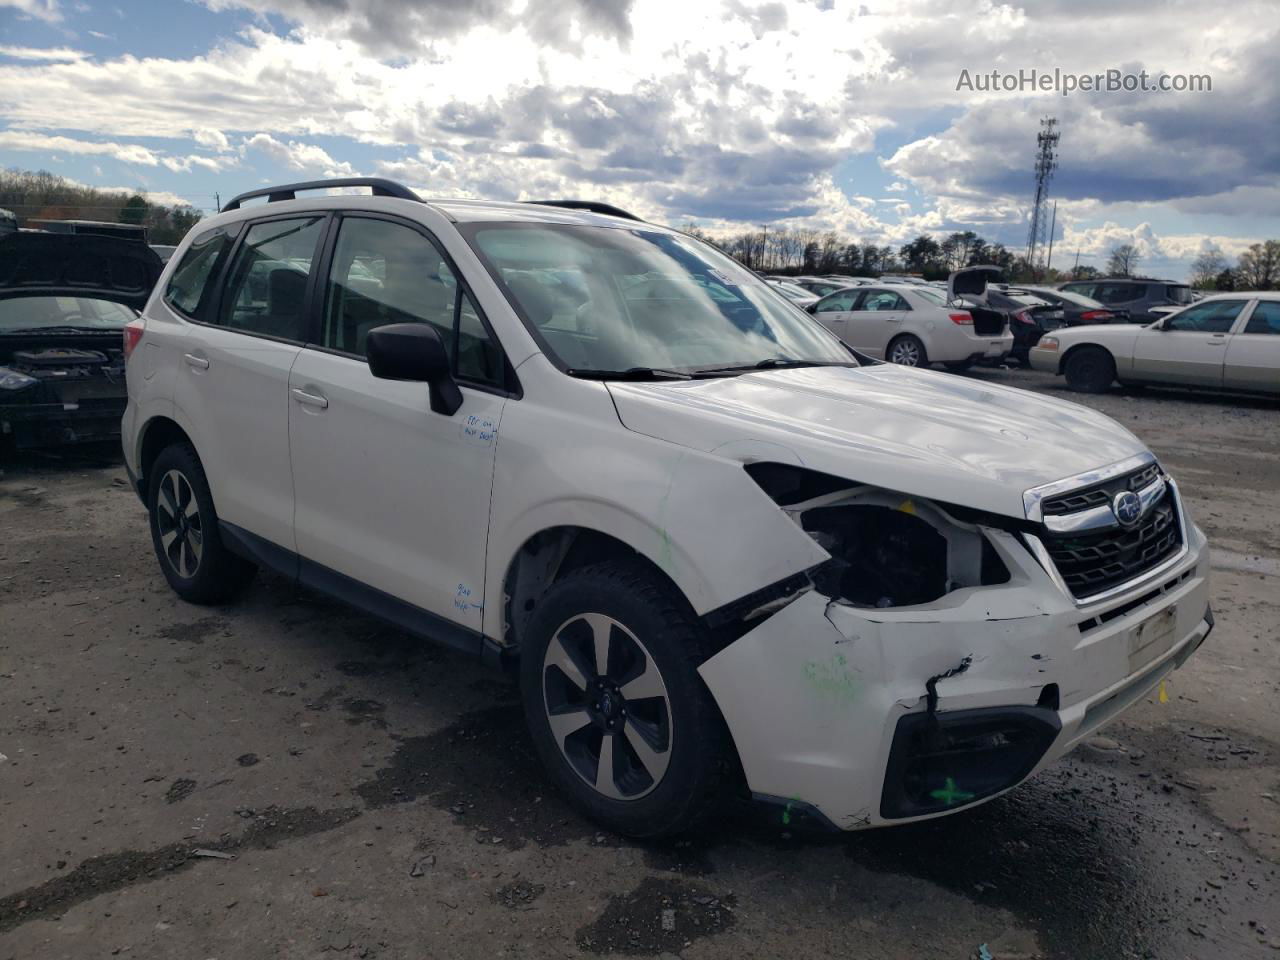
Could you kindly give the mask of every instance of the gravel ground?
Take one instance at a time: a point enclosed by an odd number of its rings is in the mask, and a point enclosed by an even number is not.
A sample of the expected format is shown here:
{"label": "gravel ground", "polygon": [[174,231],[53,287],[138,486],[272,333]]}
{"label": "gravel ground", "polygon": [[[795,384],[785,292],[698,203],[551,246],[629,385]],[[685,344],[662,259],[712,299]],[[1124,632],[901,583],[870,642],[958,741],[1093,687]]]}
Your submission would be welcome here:
{"label": "gravel ground", "polygon": [[[1169,703],[1147,702],[1033,782],[982,808],[923,826],[832,837],[787,827],[759,811],[733,804],[709,829],[682,841],[641,846],[598,831],[559,802],[533,762],[512,687],[481,667],[266,575],[235,605],[212,610],[181,604],[164,585],[151,552],[143,512],[117,461],[24,457],[0,479],[0,957],[325,958],[678,956],[686,958],[969,958],[986,947],[995,958],[1280,957],[1280,711],[1280,403],[1149,389],[1082,398],[1142,436],[1174,474],[1215,547],[1217,631],[1169,685]],[[1021,370],[977,370],[971,376],[1066,397],[1059,379]]]}

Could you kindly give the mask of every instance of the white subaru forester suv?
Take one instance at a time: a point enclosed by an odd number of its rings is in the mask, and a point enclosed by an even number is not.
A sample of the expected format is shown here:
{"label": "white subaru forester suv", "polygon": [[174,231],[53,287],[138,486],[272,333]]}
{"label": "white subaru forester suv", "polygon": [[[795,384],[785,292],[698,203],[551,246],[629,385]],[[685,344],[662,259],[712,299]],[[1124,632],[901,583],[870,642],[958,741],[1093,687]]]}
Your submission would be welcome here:
{"label": "white subaru forester suv", "polygon": [[[862,358],[735,261],[699,241],[601,204],[426,201],[392,181],[363,179],[280,186],[239,197],[182,242],[126,339],[129,402],[123,425],[125,461],[147,508],[161,571],[181,598],[204,604],[226,599],[263,566],[431,639],[517,668],[530,734],[550,777],[586,814],[628,836],[679,832],[709,810],[731,778],[758,800],[845,830],[944,814],[999,795],[1042,768],[1145,694],[1189,657],[1210,631],[1207,547],[1165,471],[1133,435],[1102,414],[1023,392]],[[370,186],[373,195],[295,197],[306,188]]]}

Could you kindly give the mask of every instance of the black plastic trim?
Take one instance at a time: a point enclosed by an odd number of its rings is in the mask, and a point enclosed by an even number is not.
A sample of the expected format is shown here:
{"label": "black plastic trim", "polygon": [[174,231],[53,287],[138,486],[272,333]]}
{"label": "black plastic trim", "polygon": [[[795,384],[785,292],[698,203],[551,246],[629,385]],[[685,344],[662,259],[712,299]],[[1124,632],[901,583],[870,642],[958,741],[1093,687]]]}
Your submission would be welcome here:
{"label": "black plastic trim", "polygon": [[541,200],[523,201],[531,204],[556,207],[575,210],[579,210],[622,218],[640,222],[646,222],[640,217],[627,211],[607,203],[585,200],[567,200]]}
{"label": "black plastic trim", "polygon": [[363,186],[371,188],[373,196],[399,198],[419,202],[424,202],[417,194],[400,183],[382,178],[364,177],[353,177],[311,181],[280,185],[249,191],[236,196],[223,207],[221,212],[233,211],[239,209],[244,201],[265,196],[269,203],[296,199],[297,191]]}
{"label": "black plastic trim", "polygon": [[[900,717],[894,733],[882,790],[880,814],[883,819],[899,819],[960,809],[1012,787],[1027,777],[1039,762],[1062,730],[1059,713],[1046,707],[1014,705],[934,713],[916,712]],[[1024,740],[1001,744],[995,735],[1015,731],[1026,735]],[[993,738],[985,746],[967,749],[964,742],[984,737]],[[925,792],[931,783],[938,783],[939,788]],[[977,756],[980,749],[986,756]]]}
{"label": "black plastic trim", "polygon": [[807,826],[812,825],[829,832],[842,832],[840,827],[833,822],[815,806],[805,801],[756,792],[752,791],[751,796],[752,801],[763,806],[779,809],[779,818],[784,827],[802,829]]}
{"label": "black plastic trim", "polygon": [[225,546],[238,555],[272,569],[302,585],[333,597],[415,635],[480,658],[485,662],[498,665],[503,658],[487,647],[486,638],[479,632],[460,625],[308,559],[235,525],[220,520],[219,532]]}

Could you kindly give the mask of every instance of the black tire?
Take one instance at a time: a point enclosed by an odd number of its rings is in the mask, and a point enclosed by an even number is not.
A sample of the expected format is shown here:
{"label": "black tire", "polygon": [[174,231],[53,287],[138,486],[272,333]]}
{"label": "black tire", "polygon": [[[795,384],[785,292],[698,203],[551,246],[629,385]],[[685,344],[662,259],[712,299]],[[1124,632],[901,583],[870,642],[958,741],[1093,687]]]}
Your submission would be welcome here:
{"label": "black tire", "polygon": [[187,443],[178,443],[164,449],[149,469],[147,505],[153,544],[161,569],[172,589],[185,601],[200,604],[215,604],[231,598],[249,583],[256,571],[256,566],[226,549],[219,536],[217,515],[204,471],[193,447]]}
{"label": "black tire", "polygon": [[910,334],[902,334],[891,340],[886,350],[885,356],[887,361],[896,364],[920,368],[927,368],[930,364],[924,344],[918,337]]}
{"label": "black tire", "polygon": [[1088,346],[1075,349],[1068,357],[1065,363],[1064,372],[1068,388],[1073,391],[1087,393],[1104,393],[1109,389],[1116,376],[1114,359],[1108,351],[1100,347]]}
{"label": "black tire", "polygon": [[[723,781],[730,753],[728,733],[715,703],[695,670],[707,653],[707,635],[681,597],[638,562],[602,563],[573,571],[549,589],[531,616],[521,648],[520,683],[526,718],[537,752],[552,781],[574,806],[594,821],[620,834],[637,838],[665,836],[685,831],[710,811]],[[604,676],[595,668],[595,624],[608,624]],[[652,690],[652,668],[657,670],[662,692],[657,696],[638,697],[638,678]],[[598,787],[601,757],[607,753],[615,758],[604,792]],[[649,745],[649,767],[633,744]],[[564,725],[559,738],[551,729],[554,718]],[[648,769],[661,765],[660,775],[651,776]]]}
{"label": "black tire", "polygon": [[943,365],[947,370],[958,373],[966,371],[972,368],[975,362],[971,359],[967,359],[962,361],[944,363]]}

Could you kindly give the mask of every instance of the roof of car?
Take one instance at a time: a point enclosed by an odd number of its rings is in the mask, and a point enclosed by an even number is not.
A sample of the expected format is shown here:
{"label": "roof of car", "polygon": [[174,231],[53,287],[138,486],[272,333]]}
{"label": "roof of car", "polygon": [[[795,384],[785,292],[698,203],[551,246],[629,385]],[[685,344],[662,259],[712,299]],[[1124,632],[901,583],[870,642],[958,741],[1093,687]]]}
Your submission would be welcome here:
{"label": "roof of car", "polygon": [[[232,221],[265,214],[286,213],[291,209],[308,210],[370,205],[375,209],[391,209],[425,205],[440,211],[455,222],[496,221],[523,221],[621,227],[645,223],[646,227],[665,231],[669,228],[647,223],[634,214],[603,202],[577,199],[512,201],[422,197],[403,184],[380,178],[357,177],[304,182],[263,187],[236,196],[224,206],[219,218]],[[349,188],[370,188],[372,195],[348,193]],[[303,197],[296,196],[301,191],[326,191]]]}

